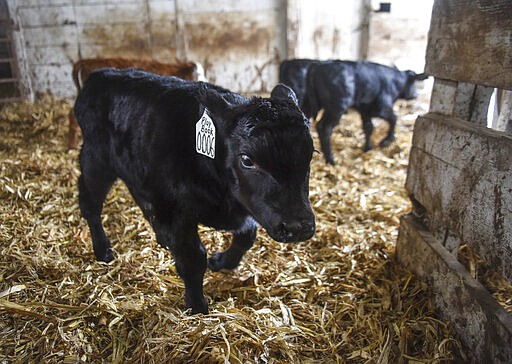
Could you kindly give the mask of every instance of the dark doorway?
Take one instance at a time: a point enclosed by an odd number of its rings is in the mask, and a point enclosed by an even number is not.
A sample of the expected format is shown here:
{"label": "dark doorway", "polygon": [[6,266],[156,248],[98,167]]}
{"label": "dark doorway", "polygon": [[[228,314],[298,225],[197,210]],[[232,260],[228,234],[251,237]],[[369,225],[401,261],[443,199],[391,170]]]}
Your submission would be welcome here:
{"label": "dark doorway", "polygon": [[16,65],[17,61],[14,50],[12,39],[12,23],[9,14],[8,4],[6,0],[0,0],[0,105],[6,103],[21,100],[21,95],[19,85],[19,79]]}

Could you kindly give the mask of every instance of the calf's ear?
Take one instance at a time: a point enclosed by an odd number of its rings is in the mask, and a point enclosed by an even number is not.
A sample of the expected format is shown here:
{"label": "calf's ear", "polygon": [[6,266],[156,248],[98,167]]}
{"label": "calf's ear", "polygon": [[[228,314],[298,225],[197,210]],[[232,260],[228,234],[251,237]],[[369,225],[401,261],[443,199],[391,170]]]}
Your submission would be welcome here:
{"label": "calf's ear", "polygon": [[233,106],[226,100],[216,91],[212,89],[208,88],[206,84],[201,83],[199,90],[198,98],[201,104],[205,106],[208,109],[215,115],[219,117],[225,116],[229,113]]}
{"label": "calf's ear", "polygon": [[409,70],[408,70],[404,72],[406,72],[408,78],[412,80],[424,80],[428,78],[429,76],[429,75],[424,73],[418,74],[416,74],[416,72]]}
{"label": "calf's ear", "polygon": [[293,101],[297,106],[298,104],[298,100],[296,95],[292,89],[287,86],[283,84],[279,84],[274,87],[274,88],[271,93],[271,98],[276,99],[281,99],[288,100],[286,99]]}
{"label": "calf's ear", "polygon": [[429,76],[429,75],[425,73],[420,73],[422,74],[416,74],[415,77],[416,80],[424,80],[428,78]]}

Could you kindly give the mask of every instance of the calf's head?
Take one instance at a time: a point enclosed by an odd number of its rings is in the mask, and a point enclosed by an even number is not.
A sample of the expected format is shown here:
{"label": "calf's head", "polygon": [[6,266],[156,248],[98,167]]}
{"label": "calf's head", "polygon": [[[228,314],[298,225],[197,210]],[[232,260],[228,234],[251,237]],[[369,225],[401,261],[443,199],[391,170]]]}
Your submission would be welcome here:
{"label": "calf's head", "polygon": [[270,98],[254,98],[241,105],[231,105],[219,95],[209,91],[201,102],[213,113],[214,117],[222,119],[226,133],[224,137],[228,152],[225,165],[228,170],[231,188],[234,195],[274,240],[282,242],[304,241],[312,237],[315,230],[315,218],[309,203],[309,172],[313,149],[313,145],[308,122],[298,107],[296,97],[292,90],[283,85],[278,85],[273,90]]}
{"label": "calf's head", "polygon": [[416,98],[418,96],[415,85],[415,81],[420,80],[428,79],[428,75],[422,74],[416,74],[414,71],[408,70],[402,73],[405,79],[404,84],[402,88],[400,93],[399,98],[407,100],[411,100]]}

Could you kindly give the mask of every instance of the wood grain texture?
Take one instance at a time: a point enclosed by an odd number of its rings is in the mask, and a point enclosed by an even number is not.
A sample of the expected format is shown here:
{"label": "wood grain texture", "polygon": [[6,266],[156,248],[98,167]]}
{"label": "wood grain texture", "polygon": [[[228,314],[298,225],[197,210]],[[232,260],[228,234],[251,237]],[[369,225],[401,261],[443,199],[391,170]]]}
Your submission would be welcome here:
{"label": "wood grain texture", "polygon": [[512,316],[502,308],[479,282],[472,278],[465,268],[412,216],[408,215],[401,218],[399,236],[397,246],[397,257],[399,261],[420,277],[427,280],[434,293],[434,300],[441,313],[443,319],[451,321],[456,330],[459,334],[467,350],[468,362],[483,363],[512,363]]}
{"label": "wood grain texture", "polygon": [[501,108],[499,116],[496,125],[496,129],[512,133],[512,91],[504,91],[501,100]]}
{"label": "wood grain texture", "polygon": [[492,266],[505,277],[512,282],[512,200],[512,136],[466,122],[460,119],[431,113],[419,118],[416,122],[406,183],[406,187],[411,196],[425,208],[433,227],[440,225],[457,235],[464,243],[468,244]]}
{"label": "wood grain texture", "polygon": [[436,0],[433,9],[426,58],[426,72],[440,78],[469,82],[476,84],[502,88],[512,90],[512,2],[508,0]]}

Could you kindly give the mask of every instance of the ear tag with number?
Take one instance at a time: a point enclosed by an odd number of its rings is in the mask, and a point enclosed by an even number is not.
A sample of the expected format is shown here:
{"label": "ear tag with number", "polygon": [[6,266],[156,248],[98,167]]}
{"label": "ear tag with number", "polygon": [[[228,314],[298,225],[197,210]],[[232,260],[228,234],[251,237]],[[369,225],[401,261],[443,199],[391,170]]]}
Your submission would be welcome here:
{"label": "ear tag with number", "polygon": [[204,155],[213,159],[215,158],[215,147],[216,129],[212,119],[208,114],[205,107],[203,114],[199,120],[196,124],[196,149],[197,153]]}

